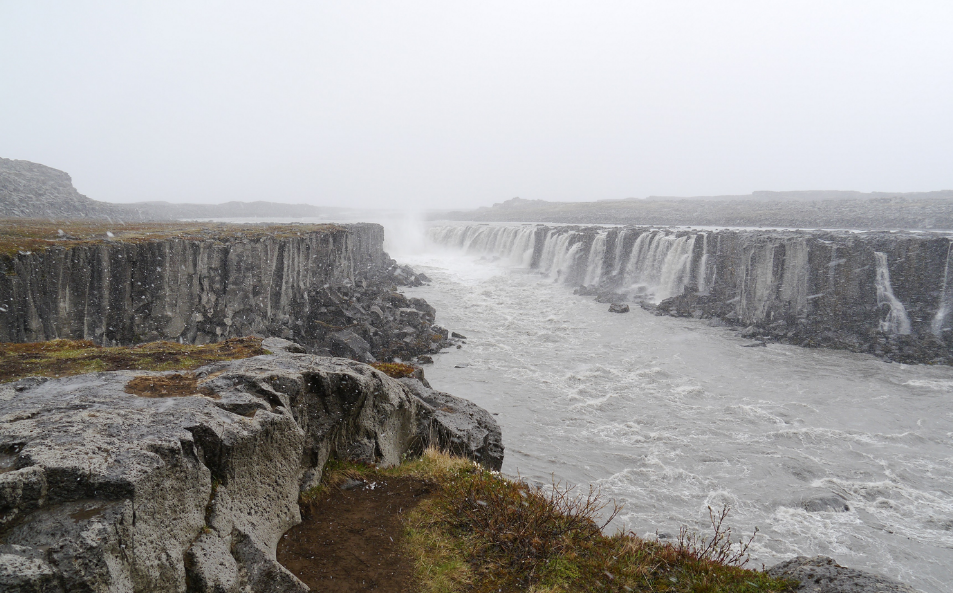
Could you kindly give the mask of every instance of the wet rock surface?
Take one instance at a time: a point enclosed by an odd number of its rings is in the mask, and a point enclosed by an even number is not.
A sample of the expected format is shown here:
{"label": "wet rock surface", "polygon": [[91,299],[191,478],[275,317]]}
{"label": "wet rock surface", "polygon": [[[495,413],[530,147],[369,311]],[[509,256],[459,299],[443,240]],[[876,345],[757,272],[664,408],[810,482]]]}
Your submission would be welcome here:
{"label": "wet rock surface", "polygon": [[778,564],[765,571],[771,576],[782,577],[799,581],[799,585],[793,591],[797,593],[917,593],[916,589],[890,578],[838,565],[832,558],[821,556],[814,557],[798,557]]}
{"label": "wet rock surface", "polygon": [[138,377],[167,377],[176,373],[120,371],[0,385],[0,450],[9,461],[0,475],[0,590],[79,591],[143,590],[154,591],[306,591],[304,584],[275,561],[275,547],[283,532],[300,521],[298,494],[319,482],[325,462],[333,456],[389,466],[430,444],[455,450],[494,468],[503,460],[498,427],[489,414],[470,403],[429,389],[418,381],[409,386],[357,361],[295,353],[301,346],[279,339],[268,339],[264,346],[275,354],[209,365],[194,372],[196,394],[155,397],[128,393],[127,386]]}

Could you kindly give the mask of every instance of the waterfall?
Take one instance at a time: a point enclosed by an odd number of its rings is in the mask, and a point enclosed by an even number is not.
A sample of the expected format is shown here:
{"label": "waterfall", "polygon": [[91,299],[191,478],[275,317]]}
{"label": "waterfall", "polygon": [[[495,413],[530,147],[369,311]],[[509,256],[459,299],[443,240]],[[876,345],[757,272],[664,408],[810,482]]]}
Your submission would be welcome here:
{"label": "waterfall", "polygon": [[944,270],[943,281],[938,304],[937,311],[931,324],[931,330],[934,335],[941,336],[945,325],[950,312],[953,311],[953,285],[951,285],[950,271],[953,266],[953,240],[949,246]]}
{"label": "waterfall", "polygon": [[601,280],[606,250],[607,233],[600,233],[595,237],[589,252],[585,276],[583,283],[584,286],[598,286]]}
{"label": "waterfall", "polygon": [[[678,234],[673,231],[625,229],[611,231],[603,229],[595,231],[590,247],[586,250],[587,239],[594,231],[563,227],[547,228],[535,267],[541,274],[558,282],[599,287],[610,275],[626,294],[657,302],[683,293],[691,278],[693,270],[698,270],[699,290],[709,290],[709,281],[707,235],[701,233],[704,243],[701,259],[694,262],[694,248],[699,234]],[[536,246],[537,227],[525,225],[519,226],[467,225],[431,228],[430,238],[436,243],[472,254],[494,255],[521,267],[530,267]],[[627,254],[624,243],[628,232],[639,232]],[[608,248],[609,232],[617,232],[615,243],[610,256]]]}
{"label": "waterfall", "polygon": [[546,274],[555,281],[565,282],[573,269],[576,257],[578,256],[582,243],[577,243],[570,245],[572,237],[572,233],[563,233],[555,239],[552,258],[547,268],[540,268],[543,273]]}
{"label": "waterfall", "polygon": [[708,233],[702,233],[703,243],[702,255],[699,262],[696,274],[697,279],[698,293],[702,295],[709,295],[708,268],[708,260],[709,256],[708,251]]}
{"label": "waterfall", "polygon": [[528,267],[532,256],[536,230],[534,226],[498,226],[481,225],[473,226],[432,227],[428,232],[430,238],[434,243],[459,249],[468,254],[486,254],[508,259],[514,264],[523,267]]}
{"label": "waterfall", "polygon": [[612,276],[616,276],[620,273],[623,260],[623,251],[625,238],[628,232],[628,229],[623,229],[618,232],[616,239],[613,258],[613,265],[611,273]]}
{"label": "waterfall", "polygon": [[633,244],[623,276],[622,283],[629,294],[646,296],[656,303],[668,298],[682,294],[691,277],[692,256],[697,235],[685,235],[680,237],[665,231],[650,231],[641,234]]}
{"label": "waterfall", "polygon": [[886,333],[895,334],[911,334],[911,324],[904,306],[895,296],[892,289],[886,254],[881,252],[873,252],[876,259],[876,276],[875,281],[878,309],[886,305],[890,308],[886,318],[880,321],[880,330]]}

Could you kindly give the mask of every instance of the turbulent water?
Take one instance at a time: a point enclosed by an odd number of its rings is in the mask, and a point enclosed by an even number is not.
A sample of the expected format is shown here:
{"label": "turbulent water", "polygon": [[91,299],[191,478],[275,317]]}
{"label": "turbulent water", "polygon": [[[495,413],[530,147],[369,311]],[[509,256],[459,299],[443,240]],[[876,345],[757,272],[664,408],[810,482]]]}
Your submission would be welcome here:
{"label": "turbulent water", "polygon": [[[830,555],[843,565],[887,574],[928,592],[951,591],[953,570],[953,368],[891,364],[866,355],[772,344],[753,348],[735,332],[696,320],[657,317],[637,308],[625,315],[607,313],[607,306],[577,295],[560,281],[571,247],[554,244],[537,271],[528,269],[532,245],[527,241],[523,251],[509,244],[506,258],[489,258],[435,246],[400,254],[400,243],[388,246],[404,262],[433,278],[432,285],[407,291],[425,298],[438,309],[438,323],[467,336],[464,348],[438,355],[426,374],[435,388],[468,398],[498,415],[507,451],[503,471],[547,483],[552,479],[600,486],[605,495],[626,503],[616,524],[644,536],[676,534],[682,524],[704,532],[710,507],[731,506],[728,521],[737,537],[760,529],[752,547],[754,566],[769,565],[795,555]],[[648,286],[657,297],[677,288],[686,271],[677,266],[698,236],[659,235],[654,245],[641,245],[644,261],[669,259],[669,277],[619,269],[631,287]],[[576,283],[597,283],[599,279],[585,276]]]}

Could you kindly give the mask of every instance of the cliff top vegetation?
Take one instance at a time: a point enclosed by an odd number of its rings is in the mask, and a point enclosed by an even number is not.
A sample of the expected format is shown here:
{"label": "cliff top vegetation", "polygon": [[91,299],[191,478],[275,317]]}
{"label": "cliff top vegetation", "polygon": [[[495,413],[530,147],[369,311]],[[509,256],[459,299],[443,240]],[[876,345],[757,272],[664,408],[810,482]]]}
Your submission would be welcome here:
{"label": "cliff top vegetation", "polygon": [[[788,591],[794,584],[743,567],[747,559],[745,542],[730,540],[730,531],[721,524],[725,513],[712,515],[714,532],[709,538],[684,530],[675,542],[645,540],[630,532],[605,536],[604,504],[596,490],[579,495],[571,488],[558,485],[539,487],[507,478],[466,460],[429,450],[420,458],[389,469],[332,461],[326,469],[322,485],[301,495],[304,523],[287,534],[279,546],[279,559],[297,573],[311,579],[310,586],[346,585],[337,581],[342,578],[367,578],[369,573],[359,570],[322,575],[308,560],[325,565],[328,571],[341,570],[341,563],[328,561],[324,554],[366,554],[364,550],[347,550],[339,539],[328,550],[299,547],[306,531],[315,542],[329,539],[325,531],[346,520],[339,512],[328,522],[322,514],[339,499],[348,499],[340,506],[351,509],[374,500],[388,501],[392,497],[380,493],[381,488],[398,497],[410,490],[417,499],[397,510],[399,520],[392,551],[376,547],[366,559],[393,563],[393,554],[400,554],[412,568],[413,589],[427,593],[522,591],[549,593],[568,591],[614,591],[721,592]],[[393,590],[385,583],[375,583],[382,591]]]}
{"label": "cliff top vegetation", "polygon": [[19,252],[39,251],[53,247],[67,247],[116,241],[123,242],[143,242],[174,238],[198,240],[219,240],[230,238],[292,237],[312,233],[341,231],[344,227],[334,224],[267,223],[245,224],[205,222],[184,222],[164,223],[160,222],[130,223],[82,220],[65,222],[31,219],[0,219],[0,255],[12,256]]}
{"label": "cliff top vegetation", "polygon": [[121,370],[135,370],[158,371],[177,370],[188,371],[213,362],[245,358],[269,353],[262,346],[262,339],[255,337],[242,337],[200,346],[161,341],[130,347],[101,347],[88,340],[57,340],[33,343],[0,343],[0,383],[16,380],[30,376],[61,377],[93,372]]}

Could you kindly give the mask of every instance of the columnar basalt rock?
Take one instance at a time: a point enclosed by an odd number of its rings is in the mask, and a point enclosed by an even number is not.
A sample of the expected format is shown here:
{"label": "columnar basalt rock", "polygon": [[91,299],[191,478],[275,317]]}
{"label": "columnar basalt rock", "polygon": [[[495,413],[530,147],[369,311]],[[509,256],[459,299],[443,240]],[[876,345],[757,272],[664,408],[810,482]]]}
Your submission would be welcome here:
{"label": "columnar basalt rock", "polygon": [[[493,469],[500,469],[503,451],[498,426],[490,414],[468,402],[431,390],[415,379],[406,385],[356,361],[295,353],[302,347],[272,338],[264,346],[276,354],[206,366],[183,378],[183,373],[109,372],[49,380],[35,379],[0,385],[0,456],[0,589],[38,591],[257,591],[304,591],[308,589],[274,560],[278,537],[299,520],[298,493],[317,484],[329,458],[344,458],[391,466],[430,444],[466,455]],[[140,387],[151,381],[194,385],[193,394],[161,397]]]}
{"label": "columnar basalt rock", "polygon": [[[375,224],[301,226],[297,232],[286,225],[272,235],[265,226],[217,228],[202,237],[96,241],[15,253],[0,258],[0,341],[29,342],[59,338],[90,339],[104,345],[125,345],[162,339],[200,344],[246,335],[273,336],[296,340],[315,352],[367,360],[411,357],[445,347],[428,304],[409,300],[396,293],[395,283],[420,283],[410,269],[397,266],[383,250],[384,228]],[[397,309],[419,307],[424,317],[405,322]],[[357,339],[340,339],[343,330]]]}

